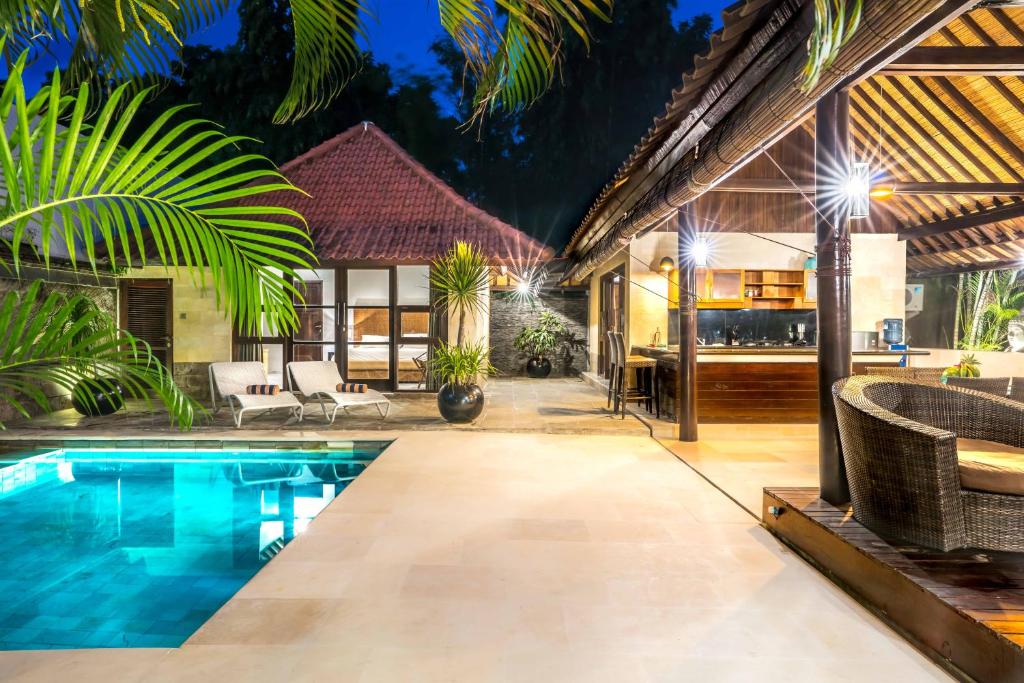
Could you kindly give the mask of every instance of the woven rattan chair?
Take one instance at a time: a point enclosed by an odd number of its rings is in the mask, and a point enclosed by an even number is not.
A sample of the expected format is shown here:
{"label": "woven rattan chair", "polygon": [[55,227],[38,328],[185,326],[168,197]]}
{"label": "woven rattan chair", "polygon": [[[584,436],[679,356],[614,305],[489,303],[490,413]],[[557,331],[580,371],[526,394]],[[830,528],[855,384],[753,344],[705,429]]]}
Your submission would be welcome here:
{"label": "woven rattan chair", "polygon": [[965,489],[961,485],[957,454],[957,438],[986,440],[1015,447],[1024,447],[1024,406],[1009,400],[968,390],[864,374],[838,381],[833,387],[841,444],[856,519],[878,533],[942,551],[965,547],[1024,552],[1024,496],[997,494]]}
{"label": "woven rattan chair", "polygon": [[1011,381],[1009,377],[987,378],[971,377],[947,377],[946,385],[953,386],[969,389],[983,393],[1003,397],[1007,397],[1010,384]]}
{"label": "woven rattan chair", "polygon": [[937,383],[941,382],[943,368],[924,368],[892,366],[866,366],[864,374],[869,375],[883,376],[900,378],[925,382],[932,382]]}

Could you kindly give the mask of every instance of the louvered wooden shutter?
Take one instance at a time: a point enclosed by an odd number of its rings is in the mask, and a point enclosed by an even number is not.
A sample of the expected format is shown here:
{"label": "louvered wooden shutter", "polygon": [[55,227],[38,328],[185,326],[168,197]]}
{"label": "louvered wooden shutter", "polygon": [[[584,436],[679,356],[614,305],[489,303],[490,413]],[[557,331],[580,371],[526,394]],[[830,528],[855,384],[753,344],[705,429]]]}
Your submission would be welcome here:
{"label": "louvered wooden shutter", "polygon": [[172,360],[171,354],[172,338],[172,311],[171,282],[167,280],[127,280],[121,282],[121,313],[122,327],[137,338],[146,342],[152,347],[154,355],[170,368]]}

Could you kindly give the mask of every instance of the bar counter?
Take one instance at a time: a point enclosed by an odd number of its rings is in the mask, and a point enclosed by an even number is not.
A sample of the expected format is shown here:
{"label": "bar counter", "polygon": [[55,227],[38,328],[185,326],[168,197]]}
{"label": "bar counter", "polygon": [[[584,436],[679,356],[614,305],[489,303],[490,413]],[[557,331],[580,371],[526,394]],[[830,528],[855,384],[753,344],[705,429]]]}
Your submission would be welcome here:
{"label": "bar counter", "polygon": [[[817,384],[817,349],[813,347],[698,347],[697,398],[699,423],[812,423],[818,420]],[[674,416],[677,386],[678,352],[674,349],[634,346],[631,353],[656,359],[659,363],[656,372],[662,415]],[[930,355],[927,351],[878,351],[854,351],[854,373],[863,372],[866,366],[881,365],[897,365],[902,355]]]}

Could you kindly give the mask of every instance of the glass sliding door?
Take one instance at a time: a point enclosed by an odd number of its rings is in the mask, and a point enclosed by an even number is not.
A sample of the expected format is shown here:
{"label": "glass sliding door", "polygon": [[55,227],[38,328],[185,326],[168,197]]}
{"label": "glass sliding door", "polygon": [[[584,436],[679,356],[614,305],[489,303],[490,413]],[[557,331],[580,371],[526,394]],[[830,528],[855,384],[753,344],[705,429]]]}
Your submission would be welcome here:
{"label": "glass sliding door", "polygon": [[395,273],[393,268],[350,267],[345,269],[345,297],[342,304],[343,317],[341,331],[345,342],[341,367],[342,373],[347,381],[364,383],[381,390],[393,390],[395,381],[393,343],[393,297]]}
{"label": "glass sliding door", "polygon": [[326,361],[335,360],[337,332],[337,305],[336,279],[334,269],[318,269],[316,270],[297,270],[294,285],[302,297],[294,296],[294,302],[298,316],[298,325],[291,335],[290,361]]}
{"label": "glass sliding door", "polygon": [[396,323],[398,376],[397,390],[423,390],[432,388],[427,368],[432,336],[430,306],[429,266],[412,265],[396,267],[397,294],[396,301],[397,319]]}

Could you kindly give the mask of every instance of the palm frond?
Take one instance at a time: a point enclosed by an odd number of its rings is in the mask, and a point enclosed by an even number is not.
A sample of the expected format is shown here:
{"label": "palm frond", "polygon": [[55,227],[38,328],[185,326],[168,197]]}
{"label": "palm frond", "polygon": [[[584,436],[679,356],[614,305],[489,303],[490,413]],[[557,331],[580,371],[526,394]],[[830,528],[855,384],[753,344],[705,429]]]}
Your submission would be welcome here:
{"label": "palm frond", "polygon": [[292,79],[289,89],[274,118],[274,123],[283,123],[297,119],[312,111],[323,107],[335,98],[362,66],[362,54],[357,42],[358,37],[365,37],[364,20],[369,11],[361,0],[290,0],[295,42]]}
{"label": "palm frond", "polygon": [[0,0],[0,29],[10,40],[9,49],[16,54],[26,49],[36,53],[44,49],[53,52],[62,43],[71,47],[71,57],[66,73],[68,83],[74,85],[84,82],[104,85],[131,82],[138,88],[162,74],[167,74],[178,57],[182,42],[191,34],[216,21],[229,8],[230,0]]}
{"label": "palm frond", "polygon": [[566,28],[576,34],[589,49],[590,39],[588,20],[595,19],[610,22],[614,0],[497,0],[497,4],[508,12],[507,20],[498,46],[476,84],[474,119],[478,118],[499,107],[509,111],[518,111],[529,107],[551,86],[564,59],[563,46]]}
{"label": "palm frond", "polygon": [[458,316],[457,345],[462,346],[464,334],[465,320],[467,313],[482,313],[486,311],[486,302],[483,296],[489,285],[489,265],[483,253],[470,244],[459,241],[454,244],[446,254],[433,261],[429,277],[430,286],[436,292],[435,307]]}
{"label": "palm frond", "polygon": [[858,30],[863,15],[863,0],[814,0],[815,14],[814,26],[808,42],[808,56],[802,74],[801,91],[808,92],[816,86],[823,72],[833,64],[841,50]]}
{"label": "palm frond", "polygon": [[240,153],[213,165],[209,160],[214,154],[244,144],[248,139],[224,135],[202,120],[171,121],[186,107],[175,107],[163,113],[131,144],[123,145],[123,136],[146,95],[144,90],[125,103],[125,85],[116,89],[89,126],[83,118],[89,102],[88,84],[80,86],[74,98],[60,96],[60,73],[34,97],[27,100],[22,79],[23,57],[0,92],[0,120],[8,121],[8,129],[0,129],[0,176],[5,192],[0,210],[0,232],[10,249],[16,273],[22,248],[36,249],[47,265],[56,243],[64,246],[76,267],[81,259],[95,272],[101,265],[96,249],[102,246],[109,256],[111,268],[155,260],[168,267],[185,269],[199,285],[209,275],[220,307],[243,332],[257,328],[262,314],[271,330],[291,330],[298,320],[290,299],[297,294],[289,281],[297,268],[309,268],[314,261],[304,220],[293,210],[275,206],[244,206],[245,199],[277,191],[298,191],[260,155]]}
{"label": "palm frond", "polygon": [[35,281],[23,295],[9,291],[0,303],[0,402],[29,418],[33,405],[45,413],[52,410],[51,398],[47,393],[48,386],[53,385],[70,394],[81,380],[91,381],[93,386],[112,391],[114,386],[103,381],[110,378],[120,384],[125,396],[152,402],[154,396],[168,411],[172,421],[181,430],[189,429],[201,408],[174,384],[169,372],[153,355],[149,347],[125,332],[119,332],[112,319],[80,294],[71,298],[54,291],[43,299],[40,281]]}

